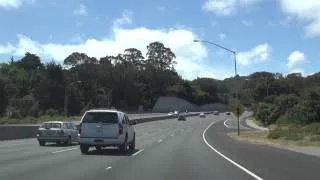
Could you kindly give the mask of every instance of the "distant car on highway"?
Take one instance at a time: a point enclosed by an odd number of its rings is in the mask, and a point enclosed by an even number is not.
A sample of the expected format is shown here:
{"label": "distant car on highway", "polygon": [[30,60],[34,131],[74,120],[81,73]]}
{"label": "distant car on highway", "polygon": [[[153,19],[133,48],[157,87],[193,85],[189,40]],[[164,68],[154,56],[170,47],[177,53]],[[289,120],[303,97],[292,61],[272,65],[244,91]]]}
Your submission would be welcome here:
{"label": "distant car on highway", "polygon": [[206,117],[205,113],[201,113],[200,112],[199,117],[205,118],[203,117]]}
{"label": "distant car on highway", "polygon": [[85,113],[82,118],[80,123],[79,134],[80,151],[84,154],[88,153],[89,147],[94,146],[97,150],[101,150],[102,147],[114,146],[119,148],[119,150],[125,153],[129,150],[132,151],[135,149],[135,130],[133,126],[137,123],[134,121],[130,121],[127,115],[123,112],[115,110],[111,110],[107,109],[103,110],[99,109],[100,110],[90,110]]}
{"label": "distant car on highway", "polygon": [[185,114],[179,113],[178,116],[178,121],[186,121],[186,117]]}
{"label": "distant car on highway", "polygon": [[225,115],[231,115],[231,112],[226,112]]}
{"label": "distant car on highway", "polygon": [[67,144],[72,144],[72,142],[77,141],[78,141],[78,130],[75,123],[71,122],[53,121],[50,121],[42,123],[38,129],[36,136],[40,146],[45,146],[46,142],[54,142],[58,144],[62,143]]}
{"label": "distant car on highway", "polygon": [[169,112],[168,115],[171,116],[175,114],[173,112]]}
{"label": "distant car on highway", "polygon": [[219,112],[218,111],[214,111],[213,114],[215,115],[219,115]]}

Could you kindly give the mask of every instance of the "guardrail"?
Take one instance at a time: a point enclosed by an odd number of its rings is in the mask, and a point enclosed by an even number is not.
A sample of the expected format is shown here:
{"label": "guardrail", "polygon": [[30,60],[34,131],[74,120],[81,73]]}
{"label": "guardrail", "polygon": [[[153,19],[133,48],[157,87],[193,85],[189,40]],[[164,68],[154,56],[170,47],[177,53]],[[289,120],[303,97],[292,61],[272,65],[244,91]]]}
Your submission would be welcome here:
{"label": "guardrail", "polygon": [[[36,132],[39,126],[39,125],[34,124],[32,125],[1,125],[0,128],[0,140],[11,140],[16,139],[35,138],[36,136]],[[130,114],[129,116],[130,120],[134,120],[137,124],[161,120],[170,119],[176,118],[176,116],[164,115],[154,115],[150,116],[143,114],[145,115],[138,116],[136,115],[130,118]],[[191,112],[190,113],[186,113],[185,116],[195,116],[199,115],[199,111],[195,113]],[[204,112],[207,114],[213,113],[211,112]]]}

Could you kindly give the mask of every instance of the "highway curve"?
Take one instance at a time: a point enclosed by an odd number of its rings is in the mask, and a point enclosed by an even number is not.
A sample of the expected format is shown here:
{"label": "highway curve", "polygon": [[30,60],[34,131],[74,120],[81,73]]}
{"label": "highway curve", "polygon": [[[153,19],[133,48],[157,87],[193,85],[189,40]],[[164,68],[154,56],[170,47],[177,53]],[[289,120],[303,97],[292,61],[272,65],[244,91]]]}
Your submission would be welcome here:
{"label": "highway curve", "polygon": [[316,168],[320,167],[319,159],[301,154],[265,146],[259,146],[235,141],[226,136],[226,132],[231,131],[223,125],[224,120],[232,117],[209,115],[205,118],[189,117],[186,122],[179,122],[175,119],[165,120],[146,123],[136,125],[137,139],[137,149],[133,154],[124,155],[113,149],[108,149],[98,152],[93,149],[88,155],[81,155],[78,145],[68,146],[60,146],[52,145],[44,147],[39,147],[35,139],[30,139],[0,142],[0,180],[32,180],[36,179],[53,180],[75,179],[79,180],[104,179],[148,180],[193,179],[228,179],[232,180],[263,179],[302,179],[313,179],[319,175]]}

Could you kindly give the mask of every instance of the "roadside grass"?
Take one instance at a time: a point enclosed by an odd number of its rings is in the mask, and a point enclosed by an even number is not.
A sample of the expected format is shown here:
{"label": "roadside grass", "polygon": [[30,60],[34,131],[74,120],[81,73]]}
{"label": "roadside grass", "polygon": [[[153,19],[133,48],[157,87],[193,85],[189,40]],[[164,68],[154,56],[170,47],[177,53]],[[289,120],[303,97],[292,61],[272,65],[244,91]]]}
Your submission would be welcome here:
{"label": "roadside grass", "polygon": [[269,132],[268,138],[272,139],[276,139],[293,140],[293,141],[300,140],[310,140],[315,141],[320,140],[320,123],[311,123],[313,124],[305,125],[306,126],[300,125],[294,125],[278,126],[275,128],[271,129],[270,134]]}
{"label": "roadside grass", "polygon": [[0,124],[35,124],[44,122],[49,121],[80,121],[81,117],[77,116],[65,117],[67,116],[52,116],[44,115],[46,116],[35,117],[27,116],[29,117],[21,118],[15,118],[1,117],[0,120]]}
{"label": "roadside grass", "polygon": [[254,131],[242,132],[238,137],[237,133],[231,132],[233,133],[228,133],[229,136],[235,139],[239,140],[248,141],[248,142],[260,144],[279,145],[292,146],[290,145],[299,146],[320,146],[320,123],[314,123],[307,125],[295,125],[291,124],[291,125],[272,126],[269,132],[265,131]]}

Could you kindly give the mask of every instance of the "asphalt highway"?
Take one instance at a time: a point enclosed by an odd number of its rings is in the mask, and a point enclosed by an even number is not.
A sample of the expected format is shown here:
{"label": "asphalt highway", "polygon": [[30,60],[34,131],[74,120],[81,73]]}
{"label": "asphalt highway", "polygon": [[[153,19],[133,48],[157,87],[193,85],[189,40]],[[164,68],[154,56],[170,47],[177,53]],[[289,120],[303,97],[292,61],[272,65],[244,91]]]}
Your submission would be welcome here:
{"label": "asphalt highway", "polygon": [[227,132],[234,130],[223,125],[226,119],[232,120],[232,116],[218,115],[207,115],[206,118],[188,117],[186,121],[177,121],[177,119],[170,119],[139,124],[135,125],[136,135],[136,149],[133,153],[124,155],[120,153],[115,149],[109,148],[105,149],[101,152],[92,149],[88,155],[81,155],[78,145],[64,146],[49,145],[41,148],[35,139],[30,139],[7,141],[0,141],[0,180],[33,180],[37,179],[48,180],[55,180],[74,179],[81,180],[102,179],[151,180],[164,179],[168,180],[173,179],[220,179],[240,180],[257,179],[319,179],[320,172],[316,170],[320,167],[320,162],[318,158],[278,149],[267,146],[259,146],[235,141],[226,136]]}

